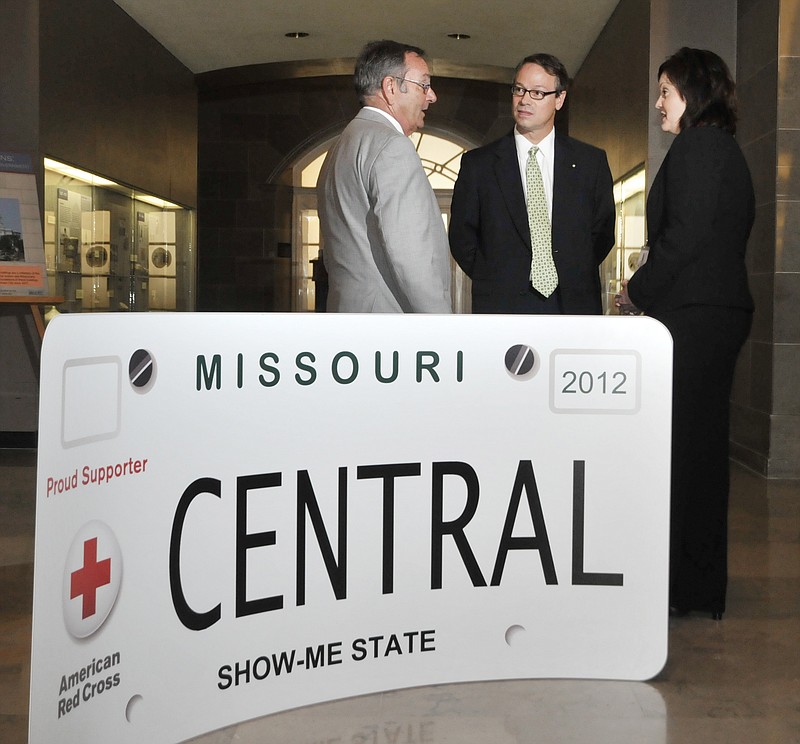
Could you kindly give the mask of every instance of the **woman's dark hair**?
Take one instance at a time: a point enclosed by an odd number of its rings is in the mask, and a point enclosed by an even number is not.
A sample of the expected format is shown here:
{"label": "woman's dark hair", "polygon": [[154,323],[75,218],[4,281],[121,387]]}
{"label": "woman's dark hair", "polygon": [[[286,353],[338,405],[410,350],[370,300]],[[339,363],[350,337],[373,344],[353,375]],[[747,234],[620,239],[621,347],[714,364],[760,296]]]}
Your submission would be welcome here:
{"label": "woman's dark hair", "polygon": [[658,71],[659,80],[663,73],[677,89],[686,102],[686,109],[680,120],[681,129],[702,126],[716,126],[735,135],[737,116],[737,103],[734,82],[727,65],[720,57],[711,51],[683,47],[663,62]]}

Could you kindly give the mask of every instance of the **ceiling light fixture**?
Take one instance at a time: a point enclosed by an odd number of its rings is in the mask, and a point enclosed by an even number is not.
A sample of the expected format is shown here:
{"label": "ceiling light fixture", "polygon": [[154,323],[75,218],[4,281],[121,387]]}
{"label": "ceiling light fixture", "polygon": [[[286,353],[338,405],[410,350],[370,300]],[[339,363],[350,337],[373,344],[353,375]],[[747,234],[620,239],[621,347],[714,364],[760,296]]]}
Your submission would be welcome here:
{"label": "ceiling light fixture", "polygon": [[309,36],[309,33],[296,31],[297,32],[289,32],[284,35],[288,38],[304,38]]}
{"label": "ceiling light fixture", "polygon": [[469,34],[462,33],[450,33],[446,35],[451,39],[460,40],[464,40],[472,38]]}

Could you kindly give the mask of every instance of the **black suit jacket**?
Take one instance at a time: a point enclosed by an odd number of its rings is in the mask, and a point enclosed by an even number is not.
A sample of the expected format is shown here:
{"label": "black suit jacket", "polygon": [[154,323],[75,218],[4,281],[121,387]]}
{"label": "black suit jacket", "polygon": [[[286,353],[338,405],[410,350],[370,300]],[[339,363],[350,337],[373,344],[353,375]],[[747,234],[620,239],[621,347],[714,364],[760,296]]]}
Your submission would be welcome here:
{"label": "black suit jacket", "polygon": [[647,220],[650,248],[647,261],[631,278],[628,289],[632,302],[650,315],[692,305],[709,305],[753,309],[753,302],[749,291],[745,261],[745,249],[754,219],[754,194],[749,170],[741,150],[732,135],[716,126],[687,128],[676,137],[661,166],[648,195]]}
{"label": "black suit jacket", "polygon": [[[449,233],[451,253],[472,281],[473,313],[542,313],[542,299],[530,286],[531,244],[524,193],[512,131],[500,140],[464,154],[453,195]],[[552,222],[552,250],[559,278],[560,309],[567,314],[597,314],[602,312],[598,267],[614,243],[615,212],[612,179],[604,151],[574,139],[555,134]]]}

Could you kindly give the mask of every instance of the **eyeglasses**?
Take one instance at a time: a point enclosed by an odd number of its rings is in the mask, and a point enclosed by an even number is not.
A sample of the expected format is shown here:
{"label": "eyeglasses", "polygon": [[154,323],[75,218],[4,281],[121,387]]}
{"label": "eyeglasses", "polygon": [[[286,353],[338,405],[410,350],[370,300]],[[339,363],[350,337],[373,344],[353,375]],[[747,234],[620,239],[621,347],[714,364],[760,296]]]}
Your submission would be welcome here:
{"label": "eyeglasses", "polygon": [[530,90],[523,87],[517,84],[511,85],[512,96],[524,98],[525,94],[528,94],[532,100],[543,100],[546,96],[553,95],[559,95],[562,91],[558,90],[544,91],[536,89]]}
{"label": "eyeglasses", "polygon": [[423,93],[427,95],[428,92],[432,87],[430,83],[422,83],[402,77],[396,77],[397,80],[401,81],[410,82],[418,86],[422,89]]}

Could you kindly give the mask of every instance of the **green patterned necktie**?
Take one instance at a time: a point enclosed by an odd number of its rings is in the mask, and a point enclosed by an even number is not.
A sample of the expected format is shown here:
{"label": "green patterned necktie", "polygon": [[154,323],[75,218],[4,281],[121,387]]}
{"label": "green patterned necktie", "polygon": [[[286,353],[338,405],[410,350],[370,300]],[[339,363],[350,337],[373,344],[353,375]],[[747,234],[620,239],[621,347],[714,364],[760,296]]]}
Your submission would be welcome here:
{"label": "green patterned necktie", "polygon": [[549,297],[558,285],[558,276],[552,255],[551,227],[541,172],[536,156],[539,147],[533,146],[529,151],[526,167],[527,193],[527,208],[532,250],[531,271],[530,277],[532,286],[545,297]]}

